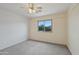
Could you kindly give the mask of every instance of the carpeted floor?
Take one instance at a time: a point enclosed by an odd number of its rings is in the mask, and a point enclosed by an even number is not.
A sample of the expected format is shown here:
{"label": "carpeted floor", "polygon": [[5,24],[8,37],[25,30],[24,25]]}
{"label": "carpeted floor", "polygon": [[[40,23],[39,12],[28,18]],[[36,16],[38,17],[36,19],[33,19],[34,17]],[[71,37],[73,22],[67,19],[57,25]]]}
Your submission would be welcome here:
{"label": "carpeted floor", "polygon": [[2,50],[0,51],[0,55],[70,55],[70,52],[69,51],[65,46],[52,44],[40,42],[35,41],[31,40],[27,40],[29,41],[25,41],[16,45],[10,47]]}

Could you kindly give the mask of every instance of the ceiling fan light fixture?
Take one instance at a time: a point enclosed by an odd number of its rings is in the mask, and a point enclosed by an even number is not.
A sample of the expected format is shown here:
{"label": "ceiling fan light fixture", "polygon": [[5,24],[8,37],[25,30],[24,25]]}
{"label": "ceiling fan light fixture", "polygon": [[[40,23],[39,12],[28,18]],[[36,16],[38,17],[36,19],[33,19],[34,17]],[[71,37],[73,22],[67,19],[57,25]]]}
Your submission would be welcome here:
{"label": "ceiling fan light fixture", "polygon": [[35,13],[37,11],[34,9],[29,8],[28,12],[29,10],[29,13]]}
{"label": "ceiling fan light fixture", "polygon": [[41,11],[41,7],[36,7],[36,5],[32,3],[30,3],[26,6],[28,7],[28,11],[30,14],[33,13],[39,12],[40,9]]}

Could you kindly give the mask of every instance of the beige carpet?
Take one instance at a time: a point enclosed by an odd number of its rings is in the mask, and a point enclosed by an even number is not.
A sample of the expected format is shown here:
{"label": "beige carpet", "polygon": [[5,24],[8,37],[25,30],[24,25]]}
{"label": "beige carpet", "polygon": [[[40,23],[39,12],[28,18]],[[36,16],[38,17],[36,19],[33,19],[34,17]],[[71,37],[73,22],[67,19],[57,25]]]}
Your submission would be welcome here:
{"label": "beige carpet", "polygon": [[70,55],[70,53],[68,49],[64,46],[59,45],[51,44],[40,42],[29,40],[24,42],[23,42],[13,46],[0,51],[0,55]]}

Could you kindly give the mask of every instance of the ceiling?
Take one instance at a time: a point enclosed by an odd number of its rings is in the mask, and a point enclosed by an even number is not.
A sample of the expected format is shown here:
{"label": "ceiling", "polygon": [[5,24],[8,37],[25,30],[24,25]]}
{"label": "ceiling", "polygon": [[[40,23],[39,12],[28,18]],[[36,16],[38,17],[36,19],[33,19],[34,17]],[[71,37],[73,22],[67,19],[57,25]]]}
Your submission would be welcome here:
{"label": "ceiling", "polygon": [[29,14],[27,8],[22,8],[27,4],[23,3],[1,3],[0,6],[0,8],[4,8],[5,10],[9,10],[22,15],[24,16],[33,17],[31,18],[36,17],[37,17],[46,15],[58,13],[66,11],[70,6],[72,4],[68,3],[36,3],[36,5],[38,5],[42,7],[42,12],[31,14]]}

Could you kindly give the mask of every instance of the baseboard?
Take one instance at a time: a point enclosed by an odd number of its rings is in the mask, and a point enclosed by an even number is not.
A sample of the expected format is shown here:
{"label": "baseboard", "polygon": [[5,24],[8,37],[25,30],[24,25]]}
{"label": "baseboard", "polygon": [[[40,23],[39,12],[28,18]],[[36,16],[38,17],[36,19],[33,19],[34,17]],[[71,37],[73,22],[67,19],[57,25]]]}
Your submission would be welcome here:
{"label": "baseboard", "polygon": [[66,47],[67,46],[63,44],[53,43],[44,41],[32,39],[28,39],[30,40],[40,42],[51,44],[57,45],[64,46]]}
{"label": "baseboard", "polygon": [[71,55],[72,55],[72,54],[68,46],[66,44],[66,47],[69,51]]}
{"label": "baseboard", "polygon": [[11,47],[21,43],[27,40],[23,40],[21,41],[20,41],[14,44],[9,45],[1,49],[0,50],[0,51]]}

